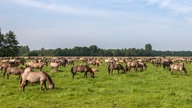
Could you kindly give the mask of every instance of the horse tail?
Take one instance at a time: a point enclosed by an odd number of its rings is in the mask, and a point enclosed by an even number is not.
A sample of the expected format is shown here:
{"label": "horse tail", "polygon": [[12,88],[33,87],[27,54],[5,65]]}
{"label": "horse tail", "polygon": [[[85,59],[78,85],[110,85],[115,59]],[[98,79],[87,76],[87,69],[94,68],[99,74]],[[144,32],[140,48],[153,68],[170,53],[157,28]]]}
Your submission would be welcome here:
{"label": "horse tail", "polygon": [[72,75],[74,72],[73,71],[74,69],[73,68],[75,67],[72,67],[70,71],[71,71]]}
{"label": "horse tail", "polygon": [[185,67],[183,67],[184,72],[187,74],[187,71]]}
{"label": "horse tail", "polygon": [[125,70],[126,71],[128,71],[128,67],[126,63]]}
{"label": "horse tail", "polygon": [[146,66],[145,70],[147,70],[147,65],[144,63],[145,68]]}
{"label": "horse tail", "polygon": [[49,85],[53,85],[53,89],[54,87],[54,83],[51,78],[50,75],[45,72],[42,72],[46,75],[47,79]]}
{"label": "horse tail", "polygon": [[108,73],[110,73],[110,69],[111,71],[110,66],[112,64],[109,64],[108,67]]}
{"label": "horse tail", "polygon": [[123,71],[124,73],[125,71],[125,69],[121,64],[120,67]]}
{"label": "horse tail", "polygon": [[91,77],[94,78],[95,77],[94,74],[93,70],[89,67],[88,67],[90,74],[91,72]]}

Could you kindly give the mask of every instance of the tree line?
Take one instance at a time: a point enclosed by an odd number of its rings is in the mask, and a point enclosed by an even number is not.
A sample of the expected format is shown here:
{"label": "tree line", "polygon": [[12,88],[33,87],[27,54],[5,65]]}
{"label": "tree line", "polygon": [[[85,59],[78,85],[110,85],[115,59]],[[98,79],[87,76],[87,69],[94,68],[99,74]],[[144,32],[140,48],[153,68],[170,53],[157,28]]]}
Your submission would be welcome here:
{"label": "tree line", "polygon": [[83,47],[77,46],[76,46],[73,48],[64,48],[48,49],[42,48],[38,50],[31,50],[30,52],[30,49],[28,45],[25,46],[19,45],[19,43],[14,32],[12,31],[7,32],[6,34],[2,34],[0,30],[0,57],[4,57],[23,56],[192,56],[192,51],[160,51],[154,50],[152,49],[152,45],[149,43],[145,45],[145,48],[131,48],[113,49],[105,49],[99,48],[95,45],[92,45],[88,47],[84,46]]}
{"label": "tree line", "polygon": [[160,51],[152,50],[152,48],[151,44],[146,44],[144,49],[142,48],[138,49],[134,48],[112,49],[103,49],[99,48],[95,45],[92,45],[88,47],[81,47],[77,46],[73,48],[68,48],[60,49],[62,48],[52,49],[46,49],[42,48],[39,50],[33,50],[28,53],[28,56],[192,56],[192,51]]}

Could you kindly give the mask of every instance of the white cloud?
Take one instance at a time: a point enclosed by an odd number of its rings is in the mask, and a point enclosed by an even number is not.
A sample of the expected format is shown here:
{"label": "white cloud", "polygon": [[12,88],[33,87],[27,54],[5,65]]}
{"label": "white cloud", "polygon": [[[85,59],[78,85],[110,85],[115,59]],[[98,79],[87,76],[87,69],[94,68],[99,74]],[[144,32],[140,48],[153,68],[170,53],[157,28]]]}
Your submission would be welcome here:
{"label": "white cloud", "polygon": [[150,4],[151,5],[155,5],[153,4],[157,5],[161,8],[165,8],[170,10],[178,14],[185,14],[192,13],[192,4],[189,2],[192,2],[191,0],[185,0],[185,2],[181,0],[143,0],[146,2]]}
{"label": "white cloud", "polygon": [[34,0],[12,0],[13,2],[23,5],[32,7],[39,8],[47,10],[55,11],[63,13],[74,14],[83,15],[98,16],[111,16],[113,13],[106,11],[94,9],[92,9],[81,7],[76,7],[70,6],[65,4],[65,5],[56,4],[52,3],[45,3],[40,1]]}
{"label": "white cloud", "polygon": [[192,24],[192,17],[190,18],[185,18],[187,19],[185,20],[191,24]]}

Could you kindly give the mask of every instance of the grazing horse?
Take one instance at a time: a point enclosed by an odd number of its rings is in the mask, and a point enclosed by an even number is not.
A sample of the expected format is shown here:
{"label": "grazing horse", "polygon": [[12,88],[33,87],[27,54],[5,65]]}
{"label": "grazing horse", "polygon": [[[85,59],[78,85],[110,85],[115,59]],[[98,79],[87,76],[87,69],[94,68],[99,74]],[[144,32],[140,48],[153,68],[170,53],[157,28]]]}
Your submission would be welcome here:
{"label": "grazing horse", "polygon": [[21,75],[20,80],[20,87],[22,91],[24,91],[26,86],[27,86],[28,82],[33,83],[40,82],[40,89],[42,92],[42,87],[44,84],[44,86],[47,91],[46,81],[48,82],[49,88],[50,90],[54,89],[54,85],[55,87],[54,83],[49,75],[45,72],[32,72],[30,67],[28,67],[28,69],[27,67]]}
{"label": "grazing horse", "polygon": [[58,69],[61,64],[60,65],[60,61],[59,63],[55,62],[51,62],[50,65],[50,66],[52,69],[53,71],[53,68],[56,68],[56,72],[58,72]]}
{"label": "grazing horse", "polygon": [[31,63],[30,66],[33,70],[33,68],[40,69],[41,72],[44,65],[46,65],[46,62],[40,62],[36,63]]}
{"label": "grazing horse", "polygon": [[94,78],[94,73],[90,67],[86,65],[78,65],[76,66],[75,66],[71,68],[72,77],[74,80],[74,77],[77,72],[81,72],[84,73],[84,77],[87,77],[87,73],[90,72],[91,73],[91,77]]}
{"label": "grazing horse", "polygon": [[4,74],[3,73],[3,77],[5,77],[5,74],[6,72],[7,78],[8,80],[9,78],[10,73],[11,74],[15,75],[19,75],[18,79],[19,79],[21,74],[24,72],[25,68],[12,67],[8,67],[6,71]]}
{"label": "grazing horse", "polygon": [[130,73],[131,68],[134,68],[137,73],[138,68],[138,64],[139,66],[138,62],[127,62],[126,65],[126,71],[129,71]]}
{"label": "grazing horse", "polygon": [[180,72],[181,75],[183,70],[186,76],[187,72],[187,71],[185,67],[184,68],[184,63],[180,63],[178,64],[171,64],[170,67],[169,72],[170,70],[171,76],[173,74],[173,70],[176,70]]}
{"label": "grazing horse", "polygon": [[4,69],[4,72],[3,74],[4,76],[7,70],[7,68],[11,66],[9,63],[3,63],[0,65],[1,69],[1,73]]}
{"label": "grazing horse", "polygon": [[110,76],[110,72],[113,76],[113,70],[118,70],[118,74],[119,74],[119,70],[120,70],[124,71],[121,73],[125,73],[125,71],[124,67],[120,64],[114,63],[112,63],[108,65],[108,72]]}
{"label": "grazing horse", "polygon": [[143,62],[138,62],[138,68],[140,68],[140,71],[146,70],[147,69],[147,65]]}
{"label": "grazing horse", "polygon": [[164,70],[167,66],[168,69],[170,66],[173,62],[172,63],[171,59],[164,59],[163,61],[162,59],[162,63]]}

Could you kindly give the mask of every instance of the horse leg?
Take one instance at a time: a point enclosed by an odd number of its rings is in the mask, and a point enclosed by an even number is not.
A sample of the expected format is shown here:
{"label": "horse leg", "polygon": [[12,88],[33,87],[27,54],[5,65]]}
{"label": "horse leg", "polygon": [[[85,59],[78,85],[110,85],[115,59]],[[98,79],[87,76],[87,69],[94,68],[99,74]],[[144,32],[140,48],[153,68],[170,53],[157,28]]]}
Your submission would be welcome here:
{"label": "horse leg", "polygon": [[24,91],[23,87],[24,83],[25,82],[20,82],[20,90],[23,91]]}
{"label": "horse leg", "polygon": [[9,75],[11,74],[7,73],[6,76],[7,74],[7,79],[9,79]]}
{"label": "horse leg", "polygon": [[180,75],[182,75],[182,70],[178,71],[180,72]]}
{"label": "horse leg", "polygon": [[0,73],[2,72],[3,68],[1,66],[0,68],[1,72]]}
{"label": "horse leg", "polygon": [[3,78],[4,78],[6,73],[6,69],[4,69]]}
{"label": "horse leg", "polygon": [[170,70],[170,74],[173,75],[173,70]]}
{"label": "horse leg", "polygon": [[20,88],[23,92],[24,91],[26,86],[27,86],[28,82],[29,81],[24,81],[26,82],[22,82],[20,86]]}
{"label": "horse leg", "polygon": [[77,72],[73,72],[72,75],[72,79],[74,79],[74,77],[76,73]]}
{"label": "horse leg", "polygon": [[84,77],[88,78],[87,77],[87,73],[89,72],[85,72],[84,75]]}
{"label": "horse leg", "polygon": [[21,75],[19,75],[18,79],[20,79]]}
{"label": "horse leg", "polygon": [[110,71],[112,70],[108,70],[108,74],[110,75]]}
{"label": "horse leg", "polygon": [[142,65],[141,70],[143,73],[144,68]]}
{"label": "horse leg", "polygon": [[42,81],[40,81],[40,91],[42,91],[42,87],[44,82]]}
{"label": "horse leg", "polygon": [[26,81],[24,86],[23,87],[23,91],[24,91],[26,86],[28,85],[28,81]]}
{"label": "horse leg", "polygon": [[136,73],[138,70],[137,66],[135,69]]}
{"label": "horse leg", "polygon": [[44,81],[43,84],[46,90],[47,90],[46,81]]}

